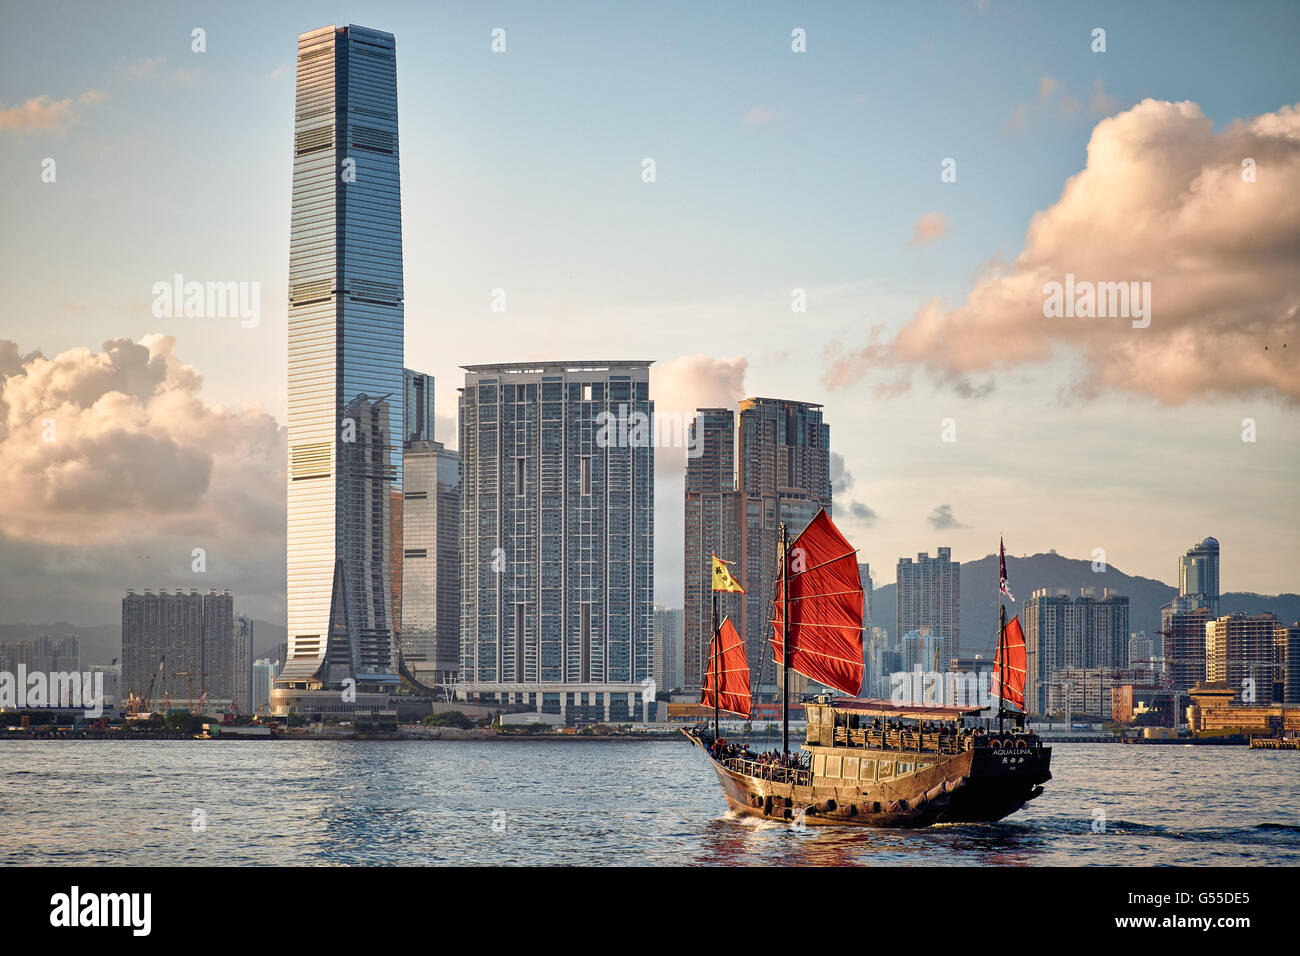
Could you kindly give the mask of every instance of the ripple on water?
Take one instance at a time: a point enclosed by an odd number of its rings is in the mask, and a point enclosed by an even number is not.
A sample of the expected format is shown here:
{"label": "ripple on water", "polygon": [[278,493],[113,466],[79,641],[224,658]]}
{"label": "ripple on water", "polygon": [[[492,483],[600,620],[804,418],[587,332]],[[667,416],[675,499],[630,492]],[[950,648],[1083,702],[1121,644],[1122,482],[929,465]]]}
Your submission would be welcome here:
{"label": "ripple on water", "polygon": [[803,831],[730,813],[703,755],[685,744],[385,742],[66,742],[5,742],[0,777],[0,863],[140,864],[520,864],[957,865],[1300,863],[1300,776],[1294,756],[1242,749],[1056,745],[1047,792],[1017,815],[995,824],[939,826],[917,831],[809,826]]}

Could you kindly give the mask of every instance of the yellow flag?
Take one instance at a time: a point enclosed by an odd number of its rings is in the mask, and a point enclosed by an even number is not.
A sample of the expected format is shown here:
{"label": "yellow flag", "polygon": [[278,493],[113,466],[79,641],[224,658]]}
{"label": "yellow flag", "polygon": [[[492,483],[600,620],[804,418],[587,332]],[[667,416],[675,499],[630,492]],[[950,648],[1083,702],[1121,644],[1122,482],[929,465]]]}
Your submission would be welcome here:
{"label": "yellow flag", "polygon": [[724,563],[714,554],[712,558],[712,591],[744,593],[744,589],[737,583]]}

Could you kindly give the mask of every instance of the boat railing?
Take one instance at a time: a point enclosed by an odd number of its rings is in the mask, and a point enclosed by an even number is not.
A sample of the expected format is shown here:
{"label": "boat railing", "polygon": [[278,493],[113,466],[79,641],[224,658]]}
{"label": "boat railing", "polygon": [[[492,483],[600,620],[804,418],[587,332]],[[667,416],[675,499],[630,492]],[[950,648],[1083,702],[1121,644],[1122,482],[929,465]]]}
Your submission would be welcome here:
{"label": "boat railing", "polygon": [[810,770],[799,767],[790,767],[742,758],[730,758],[723,761],[723,766],[730,770],[749,776],[781,783],[789,783],[806,786],[811,785],[812,774]]}
{"label": "boat railing", "polygon": [[836,726],[833,741],[835,746],[946,754],[959,754],[973,747],[973,737],[970,733],[952,734],[933,732],[920,732],[910,729],[856,729]]}

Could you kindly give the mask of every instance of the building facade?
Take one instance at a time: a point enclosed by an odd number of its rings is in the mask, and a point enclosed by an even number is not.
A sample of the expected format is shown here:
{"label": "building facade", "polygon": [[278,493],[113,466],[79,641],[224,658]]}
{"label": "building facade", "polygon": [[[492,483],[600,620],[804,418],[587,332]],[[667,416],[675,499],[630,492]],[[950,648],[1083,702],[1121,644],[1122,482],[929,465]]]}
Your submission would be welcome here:
{"label": "building facade", "polygon": [[1275,636],[1279,625],[1276,616],[1270,613],[1251,615],[1240,613],[1217,618],[1206,623],[1205,650],[1205,683],[1224,684],[1235,690],[1238,702],[1245,704],[1266,704],[1274,701],[1274,683],[1280,678],[1284,684],[1285,663],[1275,660]]}
{"label": "building facade", "polygon": [[1282,701],[1289,705],[1300,705],[1300,621],[1288,625],[1278,624],[1274,632],[1274,659],[1282,685]]}
{"label": "building facade", "polygon": [[[688,447],[695,452],[687,457],[684,512],[684,596],[683,619],[684,671],[681,685],[684,690],[699,692],[712,634],[713,611],[712,560],[714,553],[728,563],[733,573],[744,586],[745,565],[739,563],[741,556],[740,522],[740,496],[735,487],[735,414],[728,408],[700,408],[690,426]],[[718,592],[718,622],[729,615],[739,630],[745,594]]]}
{"label": "building facade", "polygon": [[655,607],[655,638],[654,679],[660,695],[683,686],[684,643],[683,638],[683,609]]}
{"label": "building facade", "polygon": [[919,553],[916,560],[900,558],[897,566],[896,593],[897,633],[901,635],[927,627],[937,641],[940,660],[944,662],[960,655],[960,562],[951,561],[951,548],[941,546],[933,559],[926,553]]}
{"label": "building facade", "polygon": [[644,716],[641,683],[652,676],[654,613],[654,404],[649,394],[649,361],[593,361],[468,366],[460,398],[460,448],[462,467],[461,689],[480,700],[515,703],[580,719]]}
{"label": "building facade", "polygon": [[1188,550],[1179,560],[1179,596],[1185,599],[1191,607],[1207,608],[1211,619],[1219,618],[1219,584],[1220,550],[1219,542],[1214,537],[1208,537]]}
{"label": "building facade", "polygon": [[741,583],[745,587],[738,631],[746,639],[752,681],[761,696],[770,696],[781,681],[770,650],[772,591],[778,566],[778,535],[780,522],[786,524],[790,541],[799,535],[820,509],[832,511],[828,428],[820,404],[773,398],[747,398],[740,403],[737,450],[738,532],[740,548]]}
{"label": "building facade", "polygon": [[1208,607],[1197,605],[1195,601],[1179,596],[1161,609],[1163,657],[1168,671],[1172,689],[1181,696],[1205,680],[1206,666],[1206,625],[1211,619]]}
{"label": "building facade", "polygon": [[[1099,600],[1093,588],[1085,587],[1073,599],[1067,589],[1038,589],[1025,601],[1020,616],[1026,644],[1027,669],[1025,695],[1026,705],[1033,714],[1053,713],[1057,705],[1060,681],[1069,679],[1067,672],[1117,672],[1129,666],[1129,598],[1106,590]],[[1100,707],[1109,714],[1110,700],[1108,684]]]}
{"label": "building facade", "polygon": [[231,696],[240,708],[250,708],[252,699],[252,672],[255,630],[253,620],[245,616],[236,616],[234,623],[234,637],[232,647],[232,681]]}
{"label": "building facade", "polygon": [[236,627],[231,592],[154,592],[147,589],[140,595],[130,589],[122,601],[122,694],[133,692],[141,698],[152,692],[149,702],[156,707],[166,695],[172,702],[195,702],[206,690],[211,700],[233,700],[236,680],[234,672]]}
{"label": "building facade", "polygon": [[395,45],[393,35],[356,26],[328,27],[301,35],[298,40],[289,284],[288,483],[288,656],[277,681],[275,712],[316,707],[308,695],[340,688],[351,679],[359,692],[382,694],[396,687],[392,569],[393,494],[401,489],[403,420],[403,286]]}
{"label": "building facade", "polygon": [[459,553],[461,533],[460,456],[436,441],[412,440],[404,448],[404,472],[401,651],[408,668],[426,685],[452,683],[458,678],[460,666],[461,583]]}

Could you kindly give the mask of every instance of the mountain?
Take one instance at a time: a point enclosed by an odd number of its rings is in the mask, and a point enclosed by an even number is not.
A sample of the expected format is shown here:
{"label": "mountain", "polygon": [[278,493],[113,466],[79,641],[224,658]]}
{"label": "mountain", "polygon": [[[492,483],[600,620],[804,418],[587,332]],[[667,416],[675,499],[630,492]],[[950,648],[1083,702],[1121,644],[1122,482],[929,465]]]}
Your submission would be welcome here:
{"label": "mountain", "polygon": [[[1095,573],[1089,560],[1067,558],[1052,551],[1024,557],[1007,556],[1009,587],[1017,602],[1007,602],[1008,616],[1014,615],[1035,590],[1064,588],[1077,597],[1080,587],[1094,587],[1099,598],[1106,587],[1130,599],[1130,632],[1143,630],[1154,637],[1160,626],[1160,609],[1177,595],[1177,588],[1158,580],[1126,574],[1111,565]],[[961,654],[991,653],[995,647],[998,617],[998,557],[994,553],[974,561],[962,562],[960,574],[961,604],[960,608]],[[1290,593],[1274,596],[1232,592],[1220,596],[1221,614],[1274,612],[1282,622],[1300,620],[1300,595]],[[896,585],[892,583],[873,588],[872,624],[888,628],[892,639],[897,639],[896,604]]]}
{"label": "mountain", "polygon": [[[47,624],[0,624],[0,643],[18,642],[46,635],[56,641],[68,636],[77,637],[80,643],[80,656],[82,666],[111,664],[112,660],[121,656],[121,623],[81,627],[62,622]],[[254,619],[254,659],[265,657],[275,659],[278,644],[286,641],[286,626]]]}

